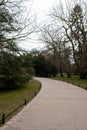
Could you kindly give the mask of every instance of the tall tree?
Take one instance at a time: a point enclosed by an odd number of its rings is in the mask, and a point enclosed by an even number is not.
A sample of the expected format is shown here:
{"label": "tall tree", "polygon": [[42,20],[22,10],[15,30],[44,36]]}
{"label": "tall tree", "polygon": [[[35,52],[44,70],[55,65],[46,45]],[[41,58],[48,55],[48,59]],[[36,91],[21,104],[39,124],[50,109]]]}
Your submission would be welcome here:
{"label": "tall tree", "polygon": [[61,26],[64,33],[65,31],[65,36],[68,40],[67,45],[68,46],[70,45],[72,49],[72,52],[74,60],[79,72],[80,76],[80,78],[86,78],[87,72],[87,31],[86,27],[87,13],[86,8],[84,8],[83,4],[83,0],[82,2],[78,4],[74,3],[72,8],[67,8],[69,9],[67,12],[67,9],[65,10],[62,5],[60,9],[60,13],[58,12],[58,8],[54,8],[51,16],[58,21],[62,22],[61,23]]}
{"label": "tall tree", "polygon": [[[81,78],[85,78],[87,73],[87,33],[85,29],[85,20],[87,19],[84,19],[84,15],[82,9],[80,5],[75,5],[75,6],[72,11],[71,14],[69,21],[70,25],[70,36],[69,33],[68,34],[66,29],[66,33],[67,35],[71,41],[73,49],[73,53],[75,61],[76,64],[79,69],[80,76]],[[71,39],[72,37],[72,41]]]}
{"label": "tall tree", "polygon": [[[41,40],[46,43],[47,50],[49,50],[46,52],[49,52],[51,62],[53,62],[53,63],[56,67],[57,68],[59,73],[60,73],[61,77],[63,76],[63,72],[66,72],[67,76],[70,77],[70,66],[69,68],[70,64],[69,58],[70,54],[70,50],[69,47],[66,46],[66,42],[67,42],[64,38],[64,37],[61,33],[61,28],[56,27],[58,28],[56,28],[54,24],[54,29],[52,25],[49,26],[48,24],[48,26],[43,28],[42,32],[42,36]],[[66,51],[67,50],[69,51]]]}
{"label": "tall tree", "polygon": [[[11,79],[13,81],[14,79],[15,83],[13,84],[21,86],[16,82],[17,79],[18,78],[21,79],[23,79],[23,75],[22,77],[20,76],[18,77],[18,75],[21,75],[22,73],[21,69],[21,65],[22,61],[19,56],[21,51],[18,46],[17,44],[17,40],[22,39],[27,36],[31,34],[34,31],[35,27],[33,22],[30,18],[30,15],[28,18],[28,14],[26,18],[22,18],[25,17],[22,15],[23,7],[21,7],[22,3],[21,5],[22,0],[15,1],[13,0],[1,0],[0,3],[0,82],[4,82],[0,84],[1,85],[4,86],[6,85],[7,84],[8,87],[12,85],[8,83],[11,83]],[[29,22],[24,22],[25,20]],[[17,76],[17,78],[16,78],[16,74]],[[5,85],[5,81],[6,81],[6,83]],[[4,80],[2,80],[3,78]],[[1,84],[4,84],[4,85]]]}

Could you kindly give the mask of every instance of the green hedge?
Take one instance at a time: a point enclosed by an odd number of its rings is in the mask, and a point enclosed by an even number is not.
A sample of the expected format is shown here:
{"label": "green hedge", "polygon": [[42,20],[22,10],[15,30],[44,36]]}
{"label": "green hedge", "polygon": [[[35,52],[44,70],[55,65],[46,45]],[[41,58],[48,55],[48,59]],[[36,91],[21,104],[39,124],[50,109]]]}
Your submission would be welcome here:
{"label": "green hedge", "polygon": [[24,86],[32,77],[33,76],[26,74],[28,75],[20,75],[19,74],[15,75],[5,76],[0,76],[0,90],[8,90],[20,88]]}

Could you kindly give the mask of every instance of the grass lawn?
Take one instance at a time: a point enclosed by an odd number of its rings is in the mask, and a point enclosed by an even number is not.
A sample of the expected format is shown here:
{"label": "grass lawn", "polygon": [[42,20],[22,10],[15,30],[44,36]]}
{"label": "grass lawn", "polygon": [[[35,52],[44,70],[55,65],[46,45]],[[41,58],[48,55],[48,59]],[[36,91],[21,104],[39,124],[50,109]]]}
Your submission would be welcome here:
{"label": "grass lawn", "polygon": [[60,80],[74,84],[84,89],[86,89],[87,85],[87,79],[80,79],[78,75],[72,75],[72,77],[70,78],[66,77],[68,76],[61,77],[59,76],[53,77],[53,79]]}
{"label": "grass lawn", "polygon": [[[35,96],[35,92],[37,92],[38,94],[40,87],[40,82],[39,82],[35,80],[32,80],[28,83],[27,83],[26,87],[20,89],[9,91],[1,91],[0,94],[0,120],[3,113],[7,114],[12,111],[18,106],[23,103],[25,98],[26,98],[28,102]],[[15,113],[16,114],[18,111]],[[11,118],[13,115],[10,117]]]}

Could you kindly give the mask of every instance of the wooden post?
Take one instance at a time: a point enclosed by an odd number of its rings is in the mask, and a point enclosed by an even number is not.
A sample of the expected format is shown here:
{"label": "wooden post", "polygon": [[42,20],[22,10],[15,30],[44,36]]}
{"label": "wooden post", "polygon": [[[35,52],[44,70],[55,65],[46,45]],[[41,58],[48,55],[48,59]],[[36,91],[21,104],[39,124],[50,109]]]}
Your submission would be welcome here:
{"label": "wooden post", "polygon": [[28,100],[24,99],[24,104],[27,105],[27,101]]}
{"label": "wooden post", "polygon": [[35,97],[37,95],[36,91],[35,93]]}
{"label": "wooden post", "polygon": [[5,124],[5,114],[2,114],[2,124]]}

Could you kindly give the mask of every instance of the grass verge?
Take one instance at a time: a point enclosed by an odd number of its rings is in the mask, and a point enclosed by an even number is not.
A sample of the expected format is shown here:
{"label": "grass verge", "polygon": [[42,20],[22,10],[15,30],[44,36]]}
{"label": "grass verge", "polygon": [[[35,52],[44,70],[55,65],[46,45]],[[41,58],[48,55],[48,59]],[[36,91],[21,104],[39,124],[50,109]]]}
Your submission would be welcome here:
{"label": "grass verge", "polygon": [[[26,98],[28,102],[32,100],[31,99],[35,96],[35,92],[38,93],[41,85],[39,84],[41,83],[35,80],[31,80],[30,82],[29,80],[29,84],[28,82],[25,87],[20,89],[9,91],[1,91],[0,94],[0,120],[3,113],[7,114],[12,111],[18,106],[23,103],[25,98]],[[22,108],[21,109],[16,112],[17,113],[12,114],[10,118],[8,120],[7,118],[7,122],[13,115],[18,113]]]}
{"label": "grass verge", "polygon": [[72,76],[73,77],[69,78],[66,76],[62,77],[58,76],[52,78],[54,79],[59,80],[66,82],[71,83],[84,89],[86,89],[87,87],[87,79],[80,79],[78,75],[72,75]]}

